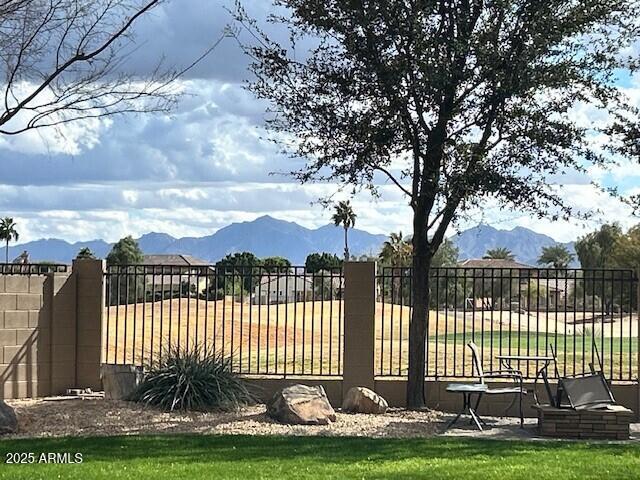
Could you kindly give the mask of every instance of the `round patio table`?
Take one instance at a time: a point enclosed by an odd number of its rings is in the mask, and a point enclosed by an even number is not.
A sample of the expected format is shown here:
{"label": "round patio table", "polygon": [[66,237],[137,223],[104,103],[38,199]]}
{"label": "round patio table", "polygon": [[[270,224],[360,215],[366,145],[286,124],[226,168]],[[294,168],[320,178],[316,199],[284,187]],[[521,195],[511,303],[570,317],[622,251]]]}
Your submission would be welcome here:
{"label": "round patio table", "polygon": [[[483,431],[482,425],[484,422],[476,412],[483,394],[489,388],[484,384],[472,384],[452,383],[447,386],[446,391],[453,393],[458,393],[463,395],[463,408],[451,422],[447,425],[446,429],[451,428],[459,419],[464,414],[469,414],[479,430]],[[478,395],[475,406],[472,406],[471,398],[474,394]]]}

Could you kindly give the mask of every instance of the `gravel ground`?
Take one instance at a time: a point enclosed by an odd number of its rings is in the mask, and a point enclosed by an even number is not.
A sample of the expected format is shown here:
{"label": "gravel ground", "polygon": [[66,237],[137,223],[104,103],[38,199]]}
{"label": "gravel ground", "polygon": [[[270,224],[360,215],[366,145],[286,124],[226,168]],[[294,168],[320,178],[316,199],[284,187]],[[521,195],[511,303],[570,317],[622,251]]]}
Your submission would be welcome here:
{"label": "gravel ground", "polygon": [[337,412],[337,422],[327,426],[293,426],[276,423],[266,416],[264,405],[249,407],[237,412],[183,413],[167,413],[129,402],[94,399],[87,399],[47,401],[43,400],[10,400],[6,402],[15,408],[19,419],[19,432],[2,438],[128,435],[158,433],[241,434],[260,435],[311,435],[334,436],[397,437],[430,437],[443,431],[443,414],[429,410],[413,412],[393,408],[385,415],[344,414]]}
{"label": "gravel ground", "polygon": [[[129,402],[106,400],[102,398],[86,398],[71,400],[10,400],[6,402],[15,408],[19,419],[19,432],[2,437],[7,438],[58,437],[65,436],[97,436],[176,433],[322,436],[351,436],[405,438],[441,435],[456,437],[491,438],[495,439],[543,441],[551,439],[537,436],[535,419],[525,419],[525,429],[519,428],[519,421],[515,418],[484,417],[489,427],[481,433],[466,421],[460,421],[455,428],[445,431],[445,427],[453,415],[431,410],[417,412],[391,408],[386,415],[343,414],[337,411],[337,421],[328,426],[295,426],[279,424],[266,416],[264,404],[250,407],[235,412],[183,413],[165,413],[158,410]],[[640,442],[640,424],[631,424],[631,442]]]}

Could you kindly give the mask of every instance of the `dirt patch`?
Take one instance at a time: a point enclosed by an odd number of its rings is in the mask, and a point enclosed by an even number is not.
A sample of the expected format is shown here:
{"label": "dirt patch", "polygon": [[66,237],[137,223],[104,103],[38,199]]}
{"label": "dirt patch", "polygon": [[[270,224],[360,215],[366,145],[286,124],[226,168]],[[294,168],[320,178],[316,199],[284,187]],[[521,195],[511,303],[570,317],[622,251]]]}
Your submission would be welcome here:
{"label": "dirt patch", "polygon": [[175,433],[218,434],[343,436],[388,437],[404,438],[434,436],[442,431],[444,418],[441,413],[429,410],[417,412],[393,409],[384,415],[371,415],[338,413],[336,422],[327,426],[291,426],[277,423],[266,417],[264,404],[247,408],[237,412],[184,413],[165,413],[155,409],[128,402],[99,399],[48,401],[38,400],[11,400],[7,402],[16,409],[19,421],[19,432],[3,438],[79,436],[98,436]]}

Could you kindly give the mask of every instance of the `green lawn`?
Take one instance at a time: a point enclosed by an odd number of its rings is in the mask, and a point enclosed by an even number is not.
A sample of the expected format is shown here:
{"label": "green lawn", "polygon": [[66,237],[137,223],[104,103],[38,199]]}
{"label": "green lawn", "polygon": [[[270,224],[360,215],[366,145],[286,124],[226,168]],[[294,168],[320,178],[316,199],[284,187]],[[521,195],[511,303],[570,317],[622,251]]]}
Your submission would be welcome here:
{"label": "green lawn", "polygon": [[42,452],[82,452],[83,464],[69,465],[37,464],[0,466],[0,479],[34,479],[67,478],[88,480],[96,478],[121,479],[151,479],[239,478],[245,480],[256,478],[422,478],[559,480],[594,478],[610,480],[636,478],[640,475],[640,445],[567,442],[512,442],[466,439],[446,439],[402,440],[338,438],[220,436],[142,436],[132,437],[77,438],[0,441],[3,462],[7,452],[33,452],[37,455]]}

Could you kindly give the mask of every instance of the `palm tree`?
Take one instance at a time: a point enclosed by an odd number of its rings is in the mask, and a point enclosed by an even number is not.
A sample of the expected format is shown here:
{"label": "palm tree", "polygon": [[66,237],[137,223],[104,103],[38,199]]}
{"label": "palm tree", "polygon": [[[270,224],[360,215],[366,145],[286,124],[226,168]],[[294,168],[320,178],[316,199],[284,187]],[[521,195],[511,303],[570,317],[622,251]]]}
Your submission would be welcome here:
{"label": "palm tree", "polygon": [[487,251],[483,257],[483,259],[494,259],[511,260],[515,260],[515,255],[508,249],[504,247],[497,247],[492,249],[487,250]]}
{"label": "palm tree", "polygon": [[335,207],[335,212],[331,218],[336,226],[342,225],[344,229],[345,246],[344,251],[344,257],[345,261],[349,261],[348,238],[348,229],[354,227],[356,218],[356,214],[354,213],[349,201],[340,201]]}
{"label": "palm tree", "polygon": [[396,292],[396,299],[403,300],[402,289],[402,267],[406,267],[410,265],[412,257],[413,248],[411,243],[404,240],[401,230],[400,232],[390,234],[389,240],[385,241],[379,255],[379,258],[383,264],[388,265],[392,267],[392,287]]}
{"label": "palm tree", "polygon": [[379,256],[380,260],[385,264],[395,267],[409,266],[412,254],[412,245],[404,239],[401,231],[399,232],[390,234],[389,240],[385,241]]}
{"label": "palm tree", "polygon": [[565,246],[561,245],[555,245],[547,247],[543,247],[542,252],[538,260],[538,265],[551,266],[556,269],[567,269],[569,265],[575,258]]}
{"label": "palm tree", "polygon": [[14,222],[13,218],[6,217],[0,220],[0,240],[4,240],[6,243],[5,255],[5,259],[6,263],[9,263],[9,244],[11,240],[18,241],[19,235],[16,229],[17,224]]}

